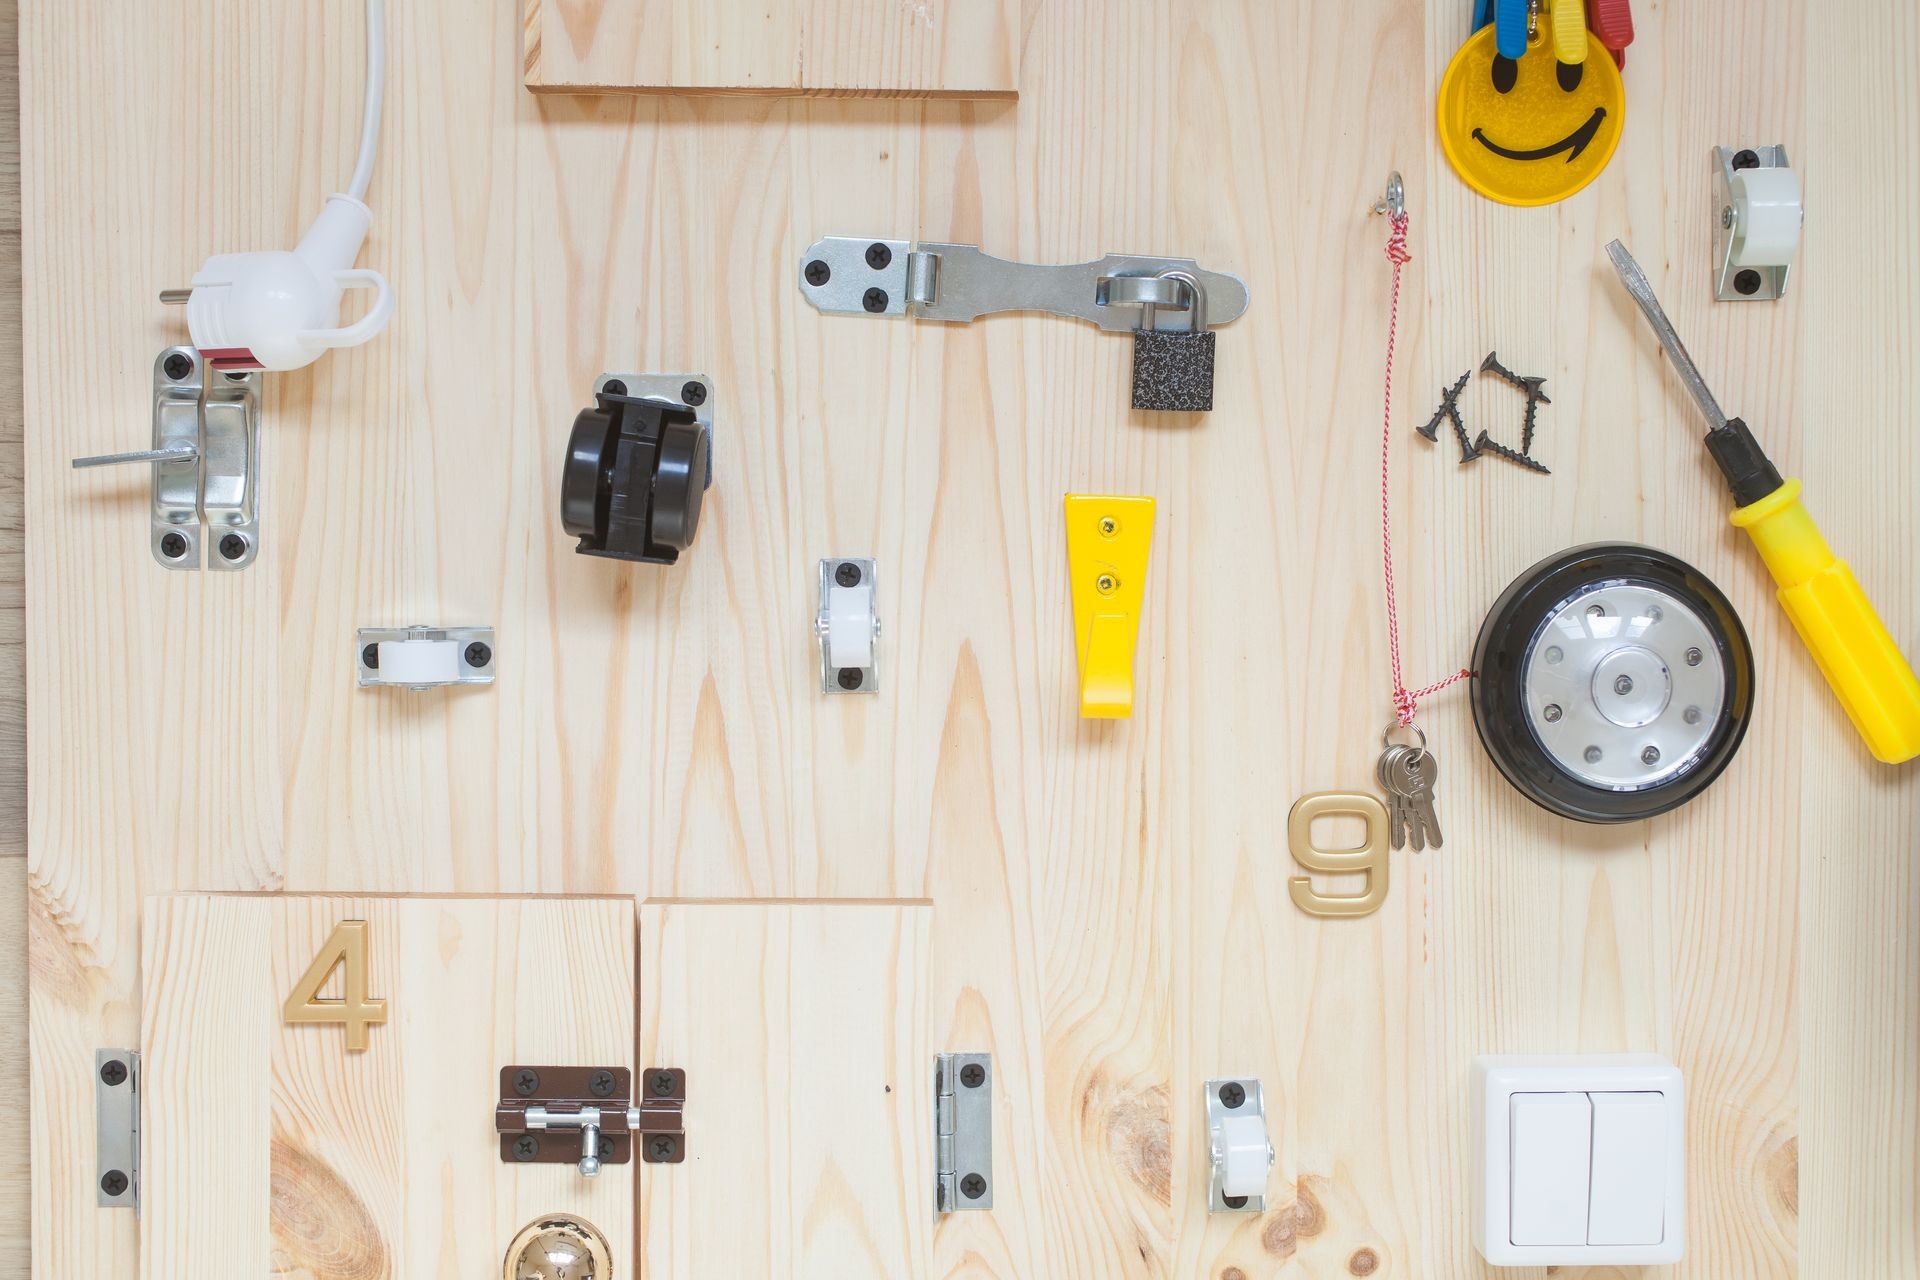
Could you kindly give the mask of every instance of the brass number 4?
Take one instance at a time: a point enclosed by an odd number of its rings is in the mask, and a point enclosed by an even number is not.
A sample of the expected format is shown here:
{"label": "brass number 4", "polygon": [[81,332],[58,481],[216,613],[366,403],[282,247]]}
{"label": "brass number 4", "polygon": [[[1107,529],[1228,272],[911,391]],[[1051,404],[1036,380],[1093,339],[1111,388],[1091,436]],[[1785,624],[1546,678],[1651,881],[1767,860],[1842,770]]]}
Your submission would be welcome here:
{"label": "brass number 4", "polygon": [[[1289,892],[1296,906],[1305,913],[1320,917],[1352,917],[1368,915],[1382,906],[1388,891],[1388,816],[1382,804],[1370,794],[1329,792],[1307,795],[1295,803],[1287,824],[1291,855],[1305,870],[1326,874],[1363,873],[1367,884],[1357,895],[1325,894],[1315,889],[1309,877],[1302,876],[1289,879]],[[1365,824],[1366,838],[1360,847],[1349,849],[1324,850],[1313,843],[1312,824],[1318,818],[1337,814],[1359,816]]]}
{"label": "brass number 4", "polygon": [[[383,999],[368,999],[368,923],[363,920],[344,920],[338,924],[283,1004],[283,1018],[288,1024],[344,1023],[348,1050],[356,1052],[368,1049],[370,1025],[387,1021],[387,1002]],[[317,994],[336,968],[344,966],[343,998],[322,998]]]}

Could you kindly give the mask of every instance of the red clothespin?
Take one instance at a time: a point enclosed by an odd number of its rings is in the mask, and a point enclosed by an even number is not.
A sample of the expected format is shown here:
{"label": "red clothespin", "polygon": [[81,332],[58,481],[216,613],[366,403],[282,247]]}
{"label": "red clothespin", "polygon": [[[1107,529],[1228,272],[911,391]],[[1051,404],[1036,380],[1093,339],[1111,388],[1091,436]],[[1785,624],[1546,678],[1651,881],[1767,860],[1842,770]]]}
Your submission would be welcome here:
{"label": "red clothespin", "polygon": [[1586,0],[1588,25],[1601,44],[1611,52],[1617,65],[1624,68],[1624,50],[1635,39],[1630,0]]}

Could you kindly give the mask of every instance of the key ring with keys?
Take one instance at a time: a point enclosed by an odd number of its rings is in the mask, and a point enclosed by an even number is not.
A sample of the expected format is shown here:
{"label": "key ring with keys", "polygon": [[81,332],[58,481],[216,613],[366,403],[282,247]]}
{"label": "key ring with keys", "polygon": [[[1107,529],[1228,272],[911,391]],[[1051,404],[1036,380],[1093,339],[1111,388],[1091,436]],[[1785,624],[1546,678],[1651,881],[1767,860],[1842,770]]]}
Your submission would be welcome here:
{"label": "key ring with keys", "polygon": [[[1401,724],[1397,718],[1387,726],[1381,736],[1383,750],[1406,744],[1416,761],[1427,754],[1427,739],[1423,729],[1416,723]],[[1403,732],[1412,735],[1418,740],[1413,745],[1395,742],[1395,734]]]}

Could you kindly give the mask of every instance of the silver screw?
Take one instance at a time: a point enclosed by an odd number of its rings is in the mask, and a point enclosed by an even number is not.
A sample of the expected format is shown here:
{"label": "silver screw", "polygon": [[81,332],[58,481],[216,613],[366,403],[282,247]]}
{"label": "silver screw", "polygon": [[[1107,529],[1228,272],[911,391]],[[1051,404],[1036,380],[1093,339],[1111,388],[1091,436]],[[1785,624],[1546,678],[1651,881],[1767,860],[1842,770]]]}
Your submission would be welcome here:
{"label": "silver screw", "polygon": [[1685,660],[1689,666],[1698,666],[1703,660],[1703,652],[1697,647],[1690,647],[1685,654]]}
{"label": "silver screw", "polygon": [[1631,692],[1633,688],[1633,682],[1629,676],[1623,674],[1615,679],[1614,686],[1615,693],[1623,696]]}
{"label": "silver screw", "polygon": [[1597,618],[1605,615],[1605,608],[1600,604],[1596,603],[1589,606],[1586,611],[1587,616]]}
{"label": "silver screw", "polygon": [[1557,646],[1549,646],[1545,651],[1543,656],[1548,664],[1557,664],[1564,658],[1563,650]]}
{"label": "silver screw", "polygon": [[1690,725],[1698,724],[1702,718],[1702,713],[1700,708],[1696,706],[1688,706],[1683,713],[1683,720]]}
{"label": "silver screw", "polygon": [[1585,749],[1584,756],[1587,763],[1592,764],[1598,763],[1601,759],[1603,754],[1601,750],[1598,746],[1590,746]]}
{"label": "silver screw", "polygon": [[1660,753],[1657,747],[1649,745],[1642,751],[1641,756],[1643,763],[1649,766],[1657,764],[1660,758]]}
{"label": "silver screw", "polygon": [[1544,719],[1549,723],[1555,723],[1562,719],[1563,709],[1557,704],[1549,704],[1544,707],[1543,712]]}
{"label": "silver screw", "polygon": [[1646,618],[1649,623],[1657,623],[1661,621],[1664,615],[1662,609],[1657,605],[1650,605],[1646,612]]}

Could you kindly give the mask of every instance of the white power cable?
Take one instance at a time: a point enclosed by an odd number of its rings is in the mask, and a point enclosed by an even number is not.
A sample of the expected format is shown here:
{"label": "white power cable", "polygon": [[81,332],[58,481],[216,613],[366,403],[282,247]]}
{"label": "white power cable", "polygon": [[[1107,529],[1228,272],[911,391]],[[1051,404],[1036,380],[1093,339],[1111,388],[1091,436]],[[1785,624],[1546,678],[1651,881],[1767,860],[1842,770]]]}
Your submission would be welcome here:
{"label": "white power cable", "polygon": [[358,159],[347,191],[354,199],[364,201],[371,179],[376,155],[383,101],[386,46],[383,0],[366,0],[366,77],[362,128]]}

